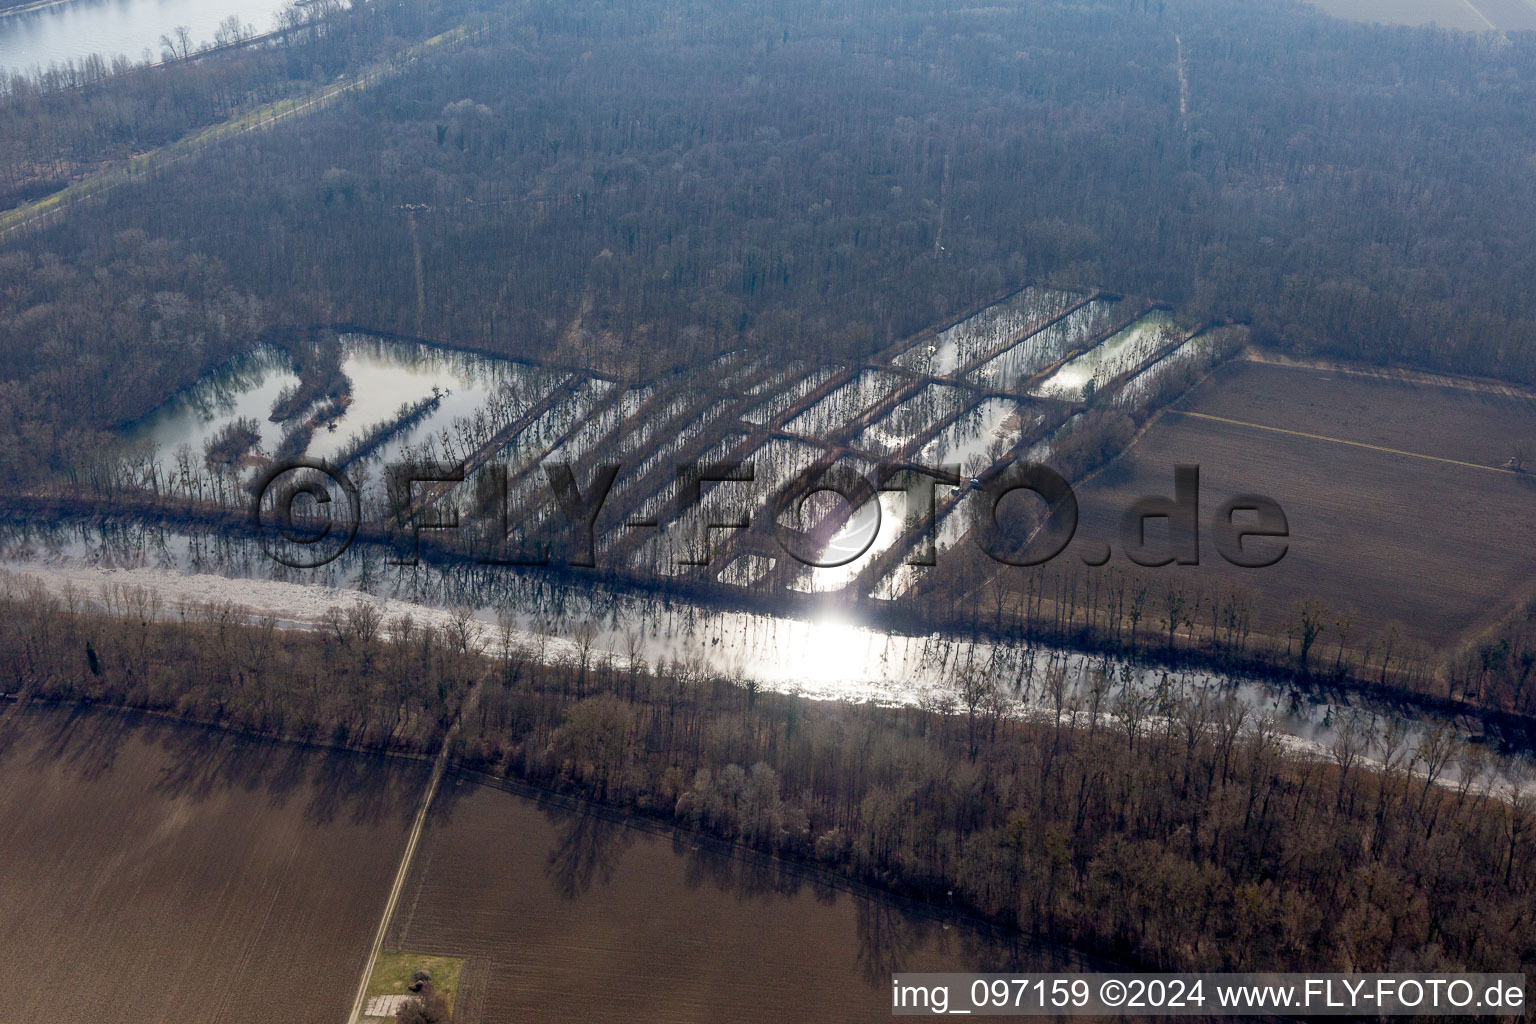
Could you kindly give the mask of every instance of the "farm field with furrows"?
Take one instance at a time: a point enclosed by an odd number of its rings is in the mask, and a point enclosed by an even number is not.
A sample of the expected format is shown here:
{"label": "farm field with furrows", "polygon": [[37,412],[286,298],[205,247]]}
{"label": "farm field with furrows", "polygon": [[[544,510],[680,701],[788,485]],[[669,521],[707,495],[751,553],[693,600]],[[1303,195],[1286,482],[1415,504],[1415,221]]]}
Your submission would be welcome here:
{"label": "farm field with furrows", "polygon": [[[1240,590],[1252,596],[1253,629],[1285,647],[1303,602],[1320,601],[1327,618],[1321,649],[1384,647],[1395,633],[1397,642],[1442,651],[1453,649],[1536,595],[1536,558],[1526,540],[1536,528],[1536,478],[1506,467],[1522,440],[1536,433],[1536,397],[1515,389],[1353,368],[1283,365],[1241,358],[1225,365],[1162,414],[1124,454],[1077,491],[1082,510],[1079,532],[1063,562],[1080,563],[1079,554],[1110,544],[1116,553],[1100,577],[1137,575],[1160,593],[1170,585],[1208,594]],[[1138,569],[1123,558],[1118,518],[1138,497],[1174,494],[1174,467],[1180,463],[1200,466],[1201,565]],[[1213,545],[1211,519],[1221,502],[1240,493],[1258,493],[1277,500],[1289,521],[1288,551],[1278,565],[1241,569],[1220,558]]]}
{"label": "farm field with furrows", "polygon": [[962,971],[993,963],[1019,970],[1049,970],[1052,956],[882,896],[871,895],[760,855],[731,851],[691,833],[659,834],[608,815],[479,783],[473,775],[445,780],[386,946],[466,959],[455,1024],[513,1021],[546,1022],[712,1021],[865,1020],[888,1012],[892,971]]}
{"label": "farm field with furrows", "polygon": [[196,1021],[217,1024],[282,1021],[331,1024],[344,1019],[426,776],[426,766],[414,762],[319,750],[125,713],[0,706],[0,841],[7,855],[0,887],[0,956],[21,982],[0,1002],[0,1022]]}

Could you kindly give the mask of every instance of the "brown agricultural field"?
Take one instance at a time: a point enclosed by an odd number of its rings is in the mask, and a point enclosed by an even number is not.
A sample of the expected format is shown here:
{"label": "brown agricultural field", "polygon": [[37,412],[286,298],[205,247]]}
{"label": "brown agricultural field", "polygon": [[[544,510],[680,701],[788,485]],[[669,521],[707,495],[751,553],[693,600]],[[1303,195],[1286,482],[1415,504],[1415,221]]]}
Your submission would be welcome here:
{"label": "brown agricultural field", "polygon": [[450,776],[441,791],[387,943],[391,947],[467,958],[455,1024],[498,1022],[693,1022],[872,1021],[889,1019],[891,973],[896,970],[1050,969],[1041,957],[959,922],[940,921],[896,900],[849,891],[774,860],[720,847],[686,833],[663,835],[596,812]]}
{"label": "brown agricultural field", "polygon": [[151,1021],[185,1024],[288,1021],[336,1024],[347,1015],[426,775],[425,765],[238,737],[225,732],[132,714],[0,705],[0,845],[6,869],[0,880],[0,959],[12,980],[0,1005],[0,1021],[22,1024],[108,1024]]}
{"label": "brown agricultural field", "polygon": [[[1495,623],[1536,592],[1536,452],[1526,453],[1526,473],[1503,469],[1514,451],[1536,443],[1536,399],[1508,388],[1344,368],[1287,365],[1244,359],[1227,364],[1155,420],[1124,454],[1077,489],[1082,511],[1078,535],[1061,561],[1081,565],[1084,555],[1111,544],[1115,557],[1099,573],[1135,573],[1161,591],[1171,583],[1194,592],[1247,591],[1254,597],[1254,630],[1284,645],[1303,601],[1320,600],[1329,612],[1320,653],[1346,638],[1350,649],[1381,643],[1395,625],[1400,639],[1442,651]],[[1119,534],[1121,514],[1141,496],[1174,494],[1174,466],[1192,463],[1200,467],[1201,565],[1139,569],[1126,559]],[[1269,496],[1285,509],[1290,531],[1288,552],[1278,564],[1265,568],[1236,568],[1219,557],[1211,533],[1212,516],[1227,497],[1246,492]]]}

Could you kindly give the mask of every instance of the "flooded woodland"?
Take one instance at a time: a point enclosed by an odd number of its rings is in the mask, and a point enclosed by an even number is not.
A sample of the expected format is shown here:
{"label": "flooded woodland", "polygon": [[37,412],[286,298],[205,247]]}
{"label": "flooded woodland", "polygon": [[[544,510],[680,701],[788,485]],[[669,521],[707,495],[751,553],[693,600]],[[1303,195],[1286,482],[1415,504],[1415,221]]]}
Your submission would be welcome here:
{"label": "flooded woodland", "polygon": [[[432,622],[467,614],[491,642],[549,659],[686,665],[769,689],[823,699],[915,704],[951,693],[956,672],[981,666],[1027,710],[1049,702],[1044,680],[1059,667],[1080,699],[1094,688],[1150,693],[1167,684],[1166,668],[1125,651],[1074,652],[1068,635],[988,633],[983,606],[934,603],[934,594],[956,597],[954,548],[985,514],[976,484],[1019,458],[1042,461],[1078,442],[1084,418],[1146,409],[1241,342],[1241,328],[1179,329],[1169,311],[1111,295],[1029,288],[900,346],[881,365],[786,366],[738,352],[645,384],[625,384],[599,375],[360,335],[304,337],[247,356],[168,402],[129,431],[138,454],[112,468],[112,486],[148,499],[147,516],[12,521],[0,536],[0,568],[91,599],[106,591],[151,593],[162,612],[186,602],[237,602],[249,613],[308,628],[355,600]],[[318,568],[289,568],[243,519],[254,481],[285,458],[308,458],[355,482],[362,538]],[[1310,752],[1322,757],[1337,740],[1339,720],[1405,721],[1416,738],[1435,720],[1480,738],[1490,725],[1451,710],[1408,709],[1312,680],[1304,684],[1209,667],[1188,674],[1188,685],[1230,690]],[[570,465],[581,488],[600,454],[616,467],[589,541],[596,568],[563,567],[557,549],[543,566],[511,566],[475,545],[504,530],[528,552],[561,530],[563,513],[544,466]],[[957,474],[926,503],[887,481],[902,464]],[[678,466],[750,465],[752,480],[717,480],[689,502]],[[782,498],[830,480],[844,493],[787,507]],[[412,524],[459,523],[442,543]],[[392,477],[403,467],[428,486],[402,492]],[[321,520],[346,512],[341,499],[312,507]],[[809,557],[791,557],[782,531],[793,520],[791,535]],[[217,521],[222,509],[235,518],[211,530],[187,520]],[[1517,731],[1502,737],[1519,750],[1530,741]],[[744,530],[708,529],[738,519]]]}

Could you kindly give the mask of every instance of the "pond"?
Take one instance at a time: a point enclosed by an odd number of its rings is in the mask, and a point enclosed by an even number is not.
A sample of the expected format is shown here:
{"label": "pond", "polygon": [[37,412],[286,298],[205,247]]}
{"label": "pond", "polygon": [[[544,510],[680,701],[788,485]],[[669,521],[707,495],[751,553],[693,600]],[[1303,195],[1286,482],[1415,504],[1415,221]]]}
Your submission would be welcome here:
{"label": "pond", "polygon": [[1041,397],[1077,401],[1086,397],[1089,384],[1102,387],[1121,375],[1129,372],[1148,360],[1172,341],[1173,324],[1171,315],[1163,311],[1155,311],[1140,319],[1092,349],[1070,360],[1032,390],[1032,394]]}
{"label": "pond", "polygon": [[[341,338],[341,370],[350,383],[343,411],[314,428],[297,450],[306,457],[327,460],[344,469],[360,458],[376,465],[398,461],[407,454],[433,459],[461,441],[460,434],[478,417],[482,426],[489,415],[512,420],[559,387],[569,375],[534,366],[414,343],[389,341],[355,333]],[[151,455],[164,480],[204,467],[205,444],[238,420],[256,421],[259,437],[254,455],[270,456],[316,412],[312,405],[281,421],[272,418],[280,396],[300,381],[287,354],[269,346],[230,362],[162,405],[126,433]]]}
{"label": "pond", "polygon": [[163,474],[178,472],[178,460],[184,456],[190,468],[201,468],[204,446],[222,430],[238,420],[255,420],[260,435],[259,448],[273,451],[283,436],[282,424],[271,421],[270,414],[281,392],[300,383],[286,356],[275,349],[261,348],[228,364],[221,372],[204,378],[181,393],[127,432],[132,440],[156,448],[155,458]]}

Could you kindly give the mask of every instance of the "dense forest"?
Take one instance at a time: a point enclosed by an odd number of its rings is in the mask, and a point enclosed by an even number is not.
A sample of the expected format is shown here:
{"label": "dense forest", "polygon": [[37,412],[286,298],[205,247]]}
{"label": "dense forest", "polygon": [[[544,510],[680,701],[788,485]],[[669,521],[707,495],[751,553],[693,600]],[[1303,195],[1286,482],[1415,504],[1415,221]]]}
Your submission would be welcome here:
{"label": "dense forest", "polygon": [[263,104],[298,95],[399,51],[408,42],[459,22],[463,8],[375,2],[347,8],[337,0],[326,0],[289,9],[279,32],[258,36],[258,28],[228,18],[210,40],[165,37],[164,63],[150,67],[137,66],[124,56],[109,61],[99,56],[0,77],[0,161],[0,211],[50,193],[103,166],[175,141],[193,129],[233,119]]}
{"label": "dense forest", "polygon": [[0,384],[0,428],[7,438],[0,460],[0,478],[22,482],[71,463],[112,440],[111,428],[161,402],[167,392],[191,384],[201,373],[253,345],[268,321],[262,302],[232,284],[225,266],[183,247],[130,230],[93,248],[84,260],[66,263],[51,257],[0,251],[0,341],[8,369]]}
{"label": "dense forest", "polygon": [[[971,10],[926,2],[535,3],[513,6],[422,4],[418,34],[453,16],[489,19],[472,41],[418,58],[359,94],[270,131],[229,140],[5,245],[14,250],[0,322],[0,380],[30,391],[37,368],[32,319],[80,309],[63,345],[85,345],[96,306],[133,307],[134,284],[99,280],[120,231],[175,241],[185,266],[216,266],[238,290],[292,321],[354,324],[458,345],[642,373],[745,343],[789,353],[861,356],[1027,280],[1102,286],[1159,297],[1189,312],[1252,319],[1257,339],[1293,349],[1536,381],[1536,317],[1522,254],[1533,229],[1533,38],[1367,27],[1332,21],[1299,3],[1245,4],[1222,0],[1098,3],[1068,0]],[[188,75],[216,76],[213,57],[205,70],[139,72],[64,93],[7,97],[47,116],[84,157],[102,152],[100,107]],[[35,403],[26,417],[96,427],[146,412],[146,396],[104,408]],[[153,336],[158,310],[138,302],[129,336]],[[243,103],[236,79],[205,114]],[[186,378],[178,373],[152,379],[164,395]],[[150,139],[177,129],[146,116]],[[348,35],[338,27],[325,45],[345,51]],[[164,345],[195,344],[172,332]]]}
{"label": "dense forest", "polygon": [[[0,690],[21,697],[123,703],[250,731],[402,751],[431,752],[456,722],[454,749],[461,763],[591,798],[954,906],[1144,968],[1255,970],[1503,970],[1536,957],[1533,799],[1476,747],[1435,728],[1415,747],[1400,724],[1373,735],[1361,720],[1343,719],[1325,756],[1301,759],[1231,694],[1174,682],[1140,692],[1105,671],[1078,697],[1059,666],[1027,675],[1018,689],[996,683],[984,665],[959,666],[950,684],[916,707],[832,704],[767,693],[686,664],[648,665],[636,658],[609,661],[581,645],[568,661],[549,663],[461,616],[437,625],[385,619],[369,604],[335,609],[314,632],[281,631],[230,606],[155,608],[153,595],[129,589],[58,597],[8,580],[0,584]],[[1042,702],[1045,713],[1023,719],[1014,714],[1025,697]]]}

